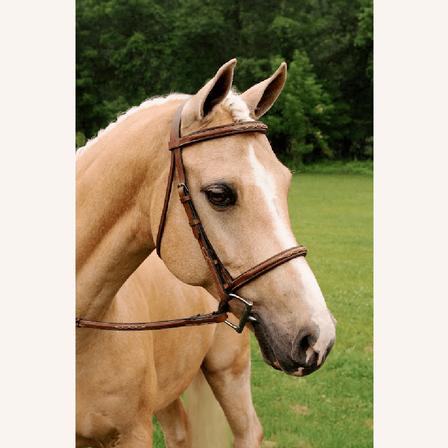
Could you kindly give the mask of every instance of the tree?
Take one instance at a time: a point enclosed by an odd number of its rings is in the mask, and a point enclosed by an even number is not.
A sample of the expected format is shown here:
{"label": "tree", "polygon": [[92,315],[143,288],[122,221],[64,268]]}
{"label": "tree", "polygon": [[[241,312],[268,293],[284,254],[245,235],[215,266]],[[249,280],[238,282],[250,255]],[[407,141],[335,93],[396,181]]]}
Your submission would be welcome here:
{"label": "tree", "polygon": [[174,92],[194,93],[214,72],[221,64],[236,56],[239,62],[234,83],[242,91],[271,74],[275,64],[284,59],[289,65],[289,75],[285,90],[278,103],[266,117],[271,126],[271,136],[282,158],[297,163],[326,158],[348,159],[371,157],[373,93],[372,83],[373,75],[373,8],[370,0],[86,0],[77,0],[77,140],[80,144],[125,110],[149,97]]}
{"label": "tree", "polygon": [[[328,142],[328,137],[326,129],[330,126],[334,109],[329,96],[318,81],[308,57],[305,53],[296,50],[288,69],[288,79],[283,91],[266,120],[270,128],[270,135],[277,154],[284,160],[294,165],[300,164],[304,160],[314,160],[325,156],[330,158],[333,154]],[[273,60],[273,65],[278,65],[282,58],[278,57]]]}

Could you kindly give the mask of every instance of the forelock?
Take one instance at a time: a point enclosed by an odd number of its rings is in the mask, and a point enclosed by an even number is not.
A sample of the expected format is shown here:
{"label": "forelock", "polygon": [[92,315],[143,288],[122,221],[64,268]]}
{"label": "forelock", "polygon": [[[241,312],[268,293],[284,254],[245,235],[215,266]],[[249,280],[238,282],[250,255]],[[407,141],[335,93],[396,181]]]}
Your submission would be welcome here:
{"label": "forelock", "polygon": [[251,117],[249,108],[246,103],[236,91],[231,90],[226,97],[222,103],[225,109],[226,109],[231,113],[232,117],[235,122],[252,121],[255,120]]}

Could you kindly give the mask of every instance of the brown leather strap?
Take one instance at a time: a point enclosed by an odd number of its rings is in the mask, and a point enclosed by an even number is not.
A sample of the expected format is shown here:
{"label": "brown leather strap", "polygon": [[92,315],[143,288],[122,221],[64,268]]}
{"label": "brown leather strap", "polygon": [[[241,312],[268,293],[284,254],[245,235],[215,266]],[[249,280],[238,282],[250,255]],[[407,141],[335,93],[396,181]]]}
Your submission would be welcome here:
{"label": "brown leather strap", "polygon": [[302,256],[306,256],[308,250],[303,246],[297,246],[281,252],[260,263],[241,274],[233,280],[229,286],[229,291],[235,291],[264,274],[282,264],[295,258]]}
{"label": "brown leather strap", "polygon": [[178,191],[180,200],[183,206],[193,233],[198,242],[202,253],[210,270],[221,300],[226,300],[227,296],[226,291],[226,286],[232,279],[230,275],[225,268],[217,255],[207,237],[201,221],[195,207],[186,183],[186,176],[182,159],[182,148],[175,148],[174,154],[178,179]]}
{"label": "brown leather strap", "polygon": [[[181,137],[181,121],[183,106],[182,104],[176,111],[172,124],[170,132],[170,139],[168,145],[168,149],[172,152],[170,169],[168,176],[164,201],[156,241],[156,249],[157,253],[161,258],[161,244],[166,221],[168,208],[175,171],[177,171],[178,179],[178,185],[187,185],[185,172],[183,164],[181,152],[182,148],[191,144],[217,138],[250,132],[257,132],[266,133],[268,128],[264,123],[253,121],[238,123],[232,123],[208,128],[196,131]],[[172,154],[178,152],[177,156]]]}
{"label": "brown leather strap", "polygon": [[232,123],[196,131],[179,138],[170,141],[169,149],[172,150],[179,147],[184,147],[196,143],[218,138],[250,132],[258,132],[267,133],[267,126],[263,123],[255,121],[249,121],[251,122]]}
{"label": "brown leather strap", "polygon": [[[171,151],[170,167],[168,175],[164,200],[156,241],[156,250],[159,257],[161,257],[161,243],[165,226],[172,187],[176,167],[174,153]],[[180,134],[181,118],[183,106],[177,109],[170,130],[170,139],[168,145],[169,149],[178,142]]]}
{"label": "brown leather strap", "polygon": [[175,153],[171,152],[169,173],[168,175],[168,179],[166,187],[165,197],[163,206],[161,218],[159,224],[156,242],[156,250],[159,257],[161,257],[161,242],[166,222],[167,213],[170,199],[173,181],[175,169],[175,165],[174,154]]}
{"label": "brown leather strap", "polygon": [[212,139],[244,133],[253,132],[267,133],[267,126],[260,122],[253,121],[227,124],[193,132],[181,137],[181,120],[183,104],[177,110],[173,119],[168,147],[172,154],[171,165],[168,176],[164,202],[156,242],[157,255],[161,256],[161,244],[167,216],[167,211],[171,193],[171,186],[174,180],[174,174],[177,173],[178,194],[187,216],[194,235],[198,242],[202,253],[211,273],[221,301],[228,301],[227,290],[233,279],[217,255],[207,236],[199,216],[196,210],[188,188],[185,170],[182,157],[182,148],[188,145]]}
{"label": "brown leather strap", "polygon": [[219,323],[223,322],[228,318],[227,313],[223,312],[215,312],[202,315],[197,315],[189,317],[170,320],[150,322],[117,323],[111,322],[95,321],[83,319],[76,319],[76,326],[79,328],[90,328],[103,330],[126,331],[135,331],[158,330],[188,326],[194,326],[208,324]]}

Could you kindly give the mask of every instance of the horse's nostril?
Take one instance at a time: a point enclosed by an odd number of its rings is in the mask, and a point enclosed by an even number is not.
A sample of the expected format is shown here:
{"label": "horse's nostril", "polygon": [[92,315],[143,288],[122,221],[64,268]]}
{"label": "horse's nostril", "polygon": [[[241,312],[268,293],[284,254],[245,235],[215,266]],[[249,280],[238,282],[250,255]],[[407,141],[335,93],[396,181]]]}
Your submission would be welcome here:
{"label": "horse's nostril", "polygon": [[304,366],[309,366],[316,362],[317,358],[317,355],[315,351],[312,347],[315,343],[315,337],[311,334],[307,332],[301,332],[303,333],[298,335],[294,343],[294,346],[292,352],[292,357],[299,365]]}
{"label": "horse's nostril", "polygon": [[309,365],[313,362],[315,361],[315,356],[316,354],[311,345],[312,343],[312,338],[308,335],[304,337],[303,337],[299,344],[299,353],[300,353],[304,354],[305,358],[305,365]]}
{"label": "horse's nostril", "polygon": [[304,335],[301,340],[300,339],[299,346],[301,351],[306,352],[307,350],[310,346],[309,337],[311,335]]}

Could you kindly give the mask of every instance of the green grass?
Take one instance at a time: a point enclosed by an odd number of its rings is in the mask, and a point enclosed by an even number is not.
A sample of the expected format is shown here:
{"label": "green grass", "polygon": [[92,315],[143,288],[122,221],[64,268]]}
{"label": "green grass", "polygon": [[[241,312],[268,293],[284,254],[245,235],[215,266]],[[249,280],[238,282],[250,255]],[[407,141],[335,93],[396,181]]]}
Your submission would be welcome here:
{"label": "green grass", "polygon": [[334,174],[350,174],[373,175],[373,160],[355,161],[336,161],[324,160],[317,163],[306,165],[301,165],[293,170],[297,173]]}
{"label": "green grass", "polygon": [[[338,321],[336,343],[330,356],[321,370],[305,378],[290,377],[269,367],[262,361],[256,340],[252,337],[252,383],[254,403],[265,432],[265,446],[280,448],[363,448],[373,446],[373,405],[373,305],[372,301],[373,265],[373,216],[372,199],[373,181],[371,176],[355,174],[319,174],[303,173],[294,176],[290,194],[290,211],[293,228],[299,242],[305,244],[309,250],[308,260],[319,281],[329,307]],[[161,435],[158,431],[154,446],[162,448]]]}
{"label": "green grass", "polygon": [[297,379],[275,371],[262,362],[255,339],[251,342],[253,360],[252,379],[254,402],[265,432],[265,440],[275,442],[275,448],[360,448],[373,446],[372,416],[373,382],[373,321],[372,284],[373,256],[372,176],[334,174],[304,174],[294,176],[290,197],[290,211],[293,228],[298,240],[309,248],[308,260],[319,281],[329,307],[338,321],[336,344],[326,363],[321,370],[308,377]]}

